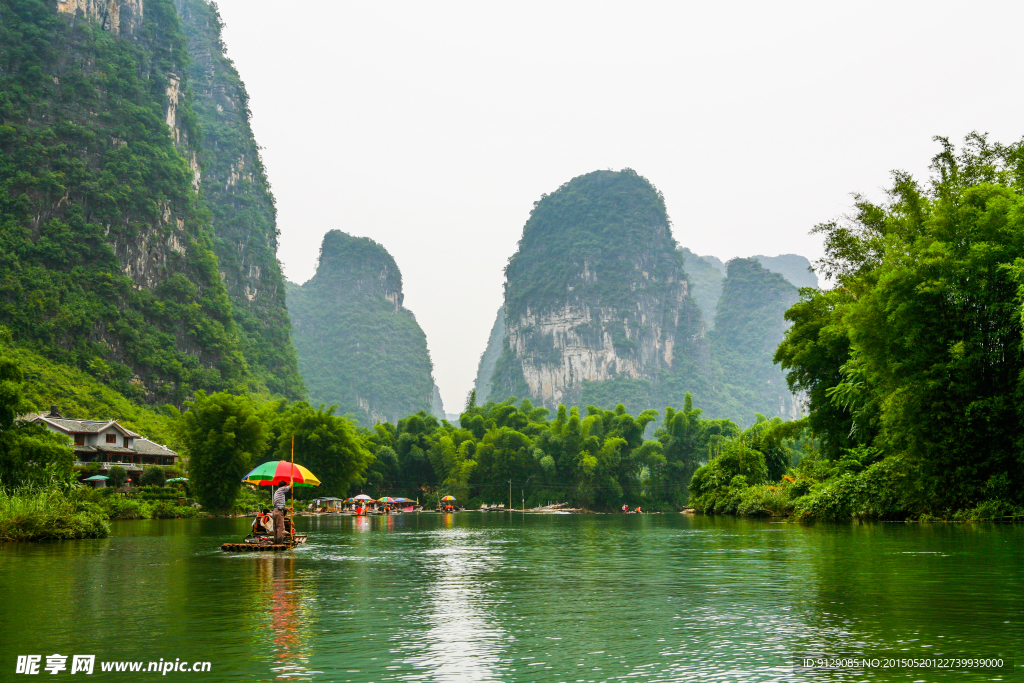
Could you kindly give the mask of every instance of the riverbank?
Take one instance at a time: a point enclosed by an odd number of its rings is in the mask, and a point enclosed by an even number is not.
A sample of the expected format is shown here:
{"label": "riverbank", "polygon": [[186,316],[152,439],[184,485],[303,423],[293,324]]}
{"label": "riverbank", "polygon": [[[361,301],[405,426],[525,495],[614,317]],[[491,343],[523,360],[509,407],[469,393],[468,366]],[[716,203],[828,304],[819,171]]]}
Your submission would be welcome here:
{"label": "riverbank", "polygon": [[97,504],[84,500],[74,500],[57,488],[43,489],[18,489],[12,493],[0,490],[0,542],[19,541],[60,540],[106,537],[110,531],[107,514]]}
{"label": "riverbank", "polygon": [[920,468],[902,458],[890,457],[869,464],[852,458],[836,461],[808,459],[791,468],[775,483],[765,482],[763,464],[727,453],[697,470],[690,484],[692,510],[697,512],[745,517],[785,517],[803,521],[849,521],[854,519],[888,521],[943,521],[962,522],[985,521],[1024,521],[1024,509],[995,496],[979,500],[968,500],[953,504],[922,477]]}

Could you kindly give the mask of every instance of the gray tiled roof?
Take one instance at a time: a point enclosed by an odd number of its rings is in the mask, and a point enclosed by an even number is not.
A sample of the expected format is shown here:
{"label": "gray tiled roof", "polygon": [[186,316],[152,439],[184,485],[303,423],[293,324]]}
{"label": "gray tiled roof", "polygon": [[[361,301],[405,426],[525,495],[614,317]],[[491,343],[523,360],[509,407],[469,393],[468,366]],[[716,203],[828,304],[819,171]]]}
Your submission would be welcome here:
{"label": "gray tiled roof", "polygon": [[113,420],[102,421],[94,420],[82,420],[63,418],[54,418],[39,414],[26,415],[24,419],[32,421],[36,420],[37,418],[50,423],[70,433],[80,433],[93,434],[101,432],[111,426],[115,426],[132,438],[139,436]]}
{"label": "gray tiled roof", "polygon": [[138,437],[134,439],[133,450],[138,453],[148,455],[176,456],[177,453],[163,446],[142,437]]}
{"label": "gray tiled roof", "polygon": [[123,454],[131,454],[140,452],[134,449],[107,444],[100,444],[94,447],[96,451]]}

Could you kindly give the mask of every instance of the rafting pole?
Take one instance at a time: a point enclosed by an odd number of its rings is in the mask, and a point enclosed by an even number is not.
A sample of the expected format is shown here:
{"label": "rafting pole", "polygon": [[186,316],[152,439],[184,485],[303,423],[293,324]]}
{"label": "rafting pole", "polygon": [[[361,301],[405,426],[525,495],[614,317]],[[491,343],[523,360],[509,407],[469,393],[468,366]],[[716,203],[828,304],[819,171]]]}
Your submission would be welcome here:
{"label": "rafting pole", "polygon": [[294,443],[295,437],[293,432],[291,443],[291,458],[290,481],[290,491],[292,507],[291,523],[292,525],[291,533],[289,539],[289,548],[294,548],[294,542],[295,533],[294,524]]}

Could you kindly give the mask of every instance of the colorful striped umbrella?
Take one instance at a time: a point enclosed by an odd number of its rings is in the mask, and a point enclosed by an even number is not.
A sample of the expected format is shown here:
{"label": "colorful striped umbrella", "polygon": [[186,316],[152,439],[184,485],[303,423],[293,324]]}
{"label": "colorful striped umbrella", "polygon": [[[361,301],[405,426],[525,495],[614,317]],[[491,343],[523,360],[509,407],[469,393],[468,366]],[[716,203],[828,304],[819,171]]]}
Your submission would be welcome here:
{"label": "colorful striped umbrella", "polygon": [[443,501],[456,501],[456,498],[452,496],[448,495],[440,499]]}
{"label": "colorful striped umbrella", "polygon": [[307,469],[298,464],[294,464],[283,461],[272,461],[261,464],[253,470],[243,479],[243,483],[279,486],[293,481],[296,486],[319,486],[321,482]]}
{"label": "colorful striped umbrella", "polygon": [[377,502],[386,503],[392,503],[396,502],[393,498],[384,496],[386,497],[379,498]]}

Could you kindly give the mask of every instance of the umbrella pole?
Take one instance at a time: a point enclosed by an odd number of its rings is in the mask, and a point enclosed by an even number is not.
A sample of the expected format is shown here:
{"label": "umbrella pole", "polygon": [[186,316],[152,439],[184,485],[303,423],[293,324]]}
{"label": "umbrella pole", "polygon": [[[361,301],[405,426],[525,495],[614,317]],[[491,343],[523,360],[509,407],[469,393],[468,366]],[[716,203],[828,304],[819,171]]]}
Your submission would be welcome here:
{"label": "umbrella pole", "polygon": [[289,547],[293,549],[294,545],[295,530],[294,525],[294,443],[295,437],[293,433],[291,441],[291,464],[292,466],[290,472],[290,491],[292,507],[291,522],[292,527],[289,539]]}

